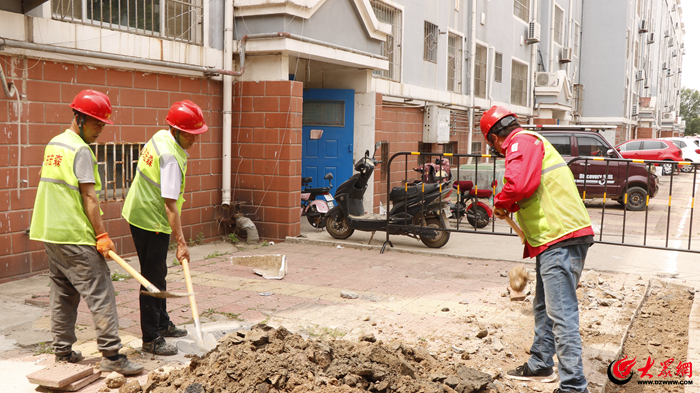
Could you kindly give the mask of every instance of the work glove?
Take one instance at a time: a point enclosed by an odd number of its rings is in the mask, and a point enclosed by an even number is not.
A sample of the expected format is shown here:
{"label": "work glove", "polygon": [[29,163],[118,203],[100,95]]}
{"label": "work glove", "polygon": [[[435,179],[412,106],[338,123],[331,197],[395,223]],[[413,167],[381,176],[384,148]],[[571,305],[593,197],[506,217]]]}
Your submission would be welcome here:
{"label": "work glove", "polygon": [[105,258],[109,258],[109,251],[116,253],[116,249],[114,244],[106,232],[103,233],[96,236],[96,248],[99,253],[102,254]]}

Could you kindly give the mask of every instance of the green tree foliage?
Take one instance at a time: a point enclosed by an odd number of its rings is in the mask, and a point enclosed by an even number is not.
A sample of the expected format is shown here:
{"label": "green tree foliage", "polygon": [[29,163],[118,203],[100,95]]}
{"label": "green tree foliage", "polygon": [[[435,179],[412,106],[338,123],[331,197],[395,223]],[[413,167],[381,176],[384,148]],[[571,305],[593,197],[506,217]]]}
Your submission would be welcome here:
{"label": "green tree foliage", "polygon": [[696,90],[688,88],[682,88],[681,95],[681,102],[680,115],[686,122],[686,128],[685,135],[691,135],[700,134],[700,92]]}
{"label": "green tree foliage", "polygon": [[686,120],[686,126],[685,135],[696,135],[700,134],[700,117],[697,117],[690,120]]}

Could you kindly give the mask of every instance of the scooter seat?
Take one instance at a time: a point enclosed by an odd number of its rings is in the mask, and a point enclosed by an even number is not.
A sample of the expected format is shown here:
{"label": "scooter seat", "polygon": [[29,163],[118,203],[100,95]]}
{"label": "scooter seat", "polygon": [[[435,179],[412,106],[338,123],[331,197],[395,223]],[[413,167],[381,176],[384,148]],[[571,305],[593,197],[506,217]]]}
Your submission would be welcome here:
{"label": "scooter seat", "polygon": [[302,177],[301,181],[302,185],[304,185],[312,182],[313,178],[311,177]]}
{"label": "scooter seat", "polygon": [[[390,201],[399,201],[403,200],[407,198],[410,199],[419,196],[423,191],[423,185],[419,183],[419,184],[413,186],[403,187],[394,187],[390,193]],[[439,188],[439,184],[425,184],[424,192],[427,194],[433,192]]]}
{"label": "scooter seat", "polygon": [[453,188],[457,189],[459,187],[460,192],[471,190],[473,187],[473,182],[471,181],[460,181],[453,183]]}
{"label": "scooter seat", "polygon": [[478,198],[490,198],[492,194],[492,190],[488,189],[479,189],[475,192],[474,188],[469,190],[469,195],[475,196]]}
{"label": "scooter seat", "polygon": [[330,191],[330,188],[328,187],[323,187],[321,188],[306,188],[303,190],[302,191],[306,193],[319,194],[321,194],[326,193]]}

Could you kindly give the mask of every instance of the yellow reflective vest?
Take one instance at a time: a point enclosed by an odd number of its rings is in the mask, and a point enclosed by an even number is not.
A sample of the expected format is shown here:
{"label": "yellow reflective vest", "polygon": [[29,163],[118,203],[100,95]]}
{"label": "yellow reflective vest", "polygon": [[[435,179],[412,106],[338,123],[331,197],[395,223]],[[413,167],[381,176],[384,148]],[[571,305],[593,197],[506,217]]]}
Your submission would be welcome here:
{"label": "yellow reflective vest", "polygon": [[[69,130],[53,138],[46,147],[41,172],[30,228],[30,239],[51,243],[63,244],[96,245],[94,229],[85,213],[78,180],[74,172],[74,159],[79,148],[90,149],[80,136]],[[96,159],[94,153],[90,150],[93,158],[95,183],[95,191],[101,190],[101,183]]]}
{"label": "yellow reflective vest", "polygon": [[187,169],[187,155],[170,134],[169,130],[159,130],[144,147],[140,155],[134,180],[127,195],[121,215],[132,225],[142,229],[154,232],[170,234],[172,230],[169,223],[165,207],[165,201],[161,194],[160,177],[161,173],[160,162],[164,155],[171,155],[175,157],[181,170],[182,178],[179,196],[177,202],[178,212],[180,212],[184,202],[185,176]]}
{"label": "yellow reflective vest", "polygon": [[520,209],[515,215],[520,226],[529,244],[535,248],[551,242],[568,234],[587,227],[591,225],[590,217],[580,197],[573,175],[566,162],[549,142],[538,133],[527,131],[521,131],[516,134],[527,134],[537,137],[544,145],[544,155],[542,164],[541,179],[540,185],[532,196],[517,202]]}

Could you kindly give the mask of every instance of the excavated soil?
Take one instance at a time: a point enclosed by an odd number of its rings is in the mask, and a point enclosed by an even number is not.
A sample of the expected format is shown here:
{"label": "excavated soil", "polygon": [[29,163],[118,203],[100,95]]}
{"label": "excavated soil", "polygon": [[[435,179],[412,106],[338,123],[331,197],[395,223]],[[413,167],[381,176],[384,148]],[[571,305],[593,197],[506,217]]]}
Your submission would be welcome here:
{"label": "excavated soil", "polygon": [[315,340],[306,340],[282,327],[275,329],[263,324],[257,324],[251,330],[234,333],[221,340],[218,347],[201,358],[193,357],[189,366],[172,372],[165,381],[156,381],[151,377],[143,392],[162,393],[186,392],[190,393],[257,392],[261,393],[288,392],[449,392],[470,393],[484,388],[492,381],[488,374],[460,365],[448,365],[438,362],[426,349],[410,347],[400,342],[391,343],[373,342],[374,337],[370,336],[359,342],[340,340],[323,341]]}

